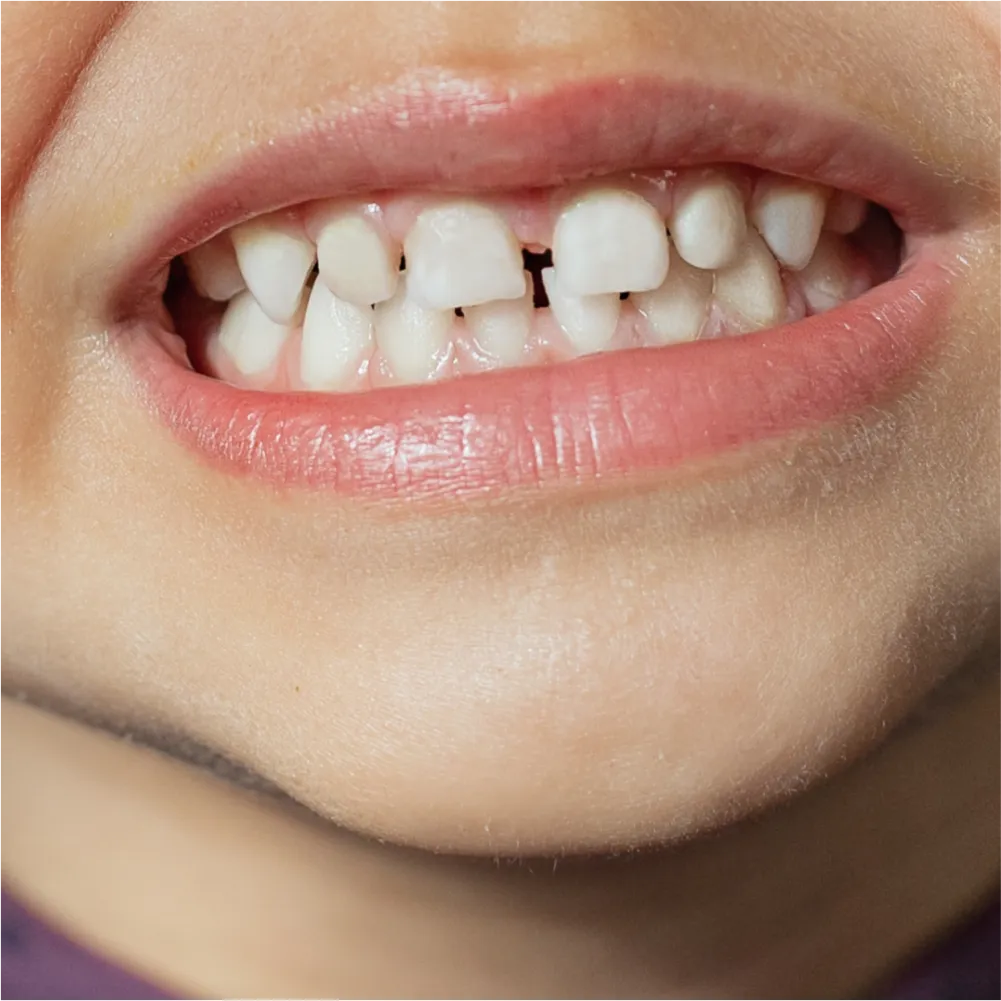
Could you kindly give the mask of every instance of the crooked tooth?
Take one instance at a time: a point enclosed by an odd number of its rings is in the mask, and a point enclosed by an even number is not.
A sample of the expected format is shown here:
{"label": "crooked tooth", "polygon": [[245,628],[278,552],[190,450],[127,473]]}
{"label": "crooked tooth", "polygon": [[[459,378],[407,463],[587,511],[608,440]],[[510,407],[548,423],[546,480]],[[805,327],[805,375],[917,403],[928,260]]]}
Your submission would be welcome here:
{"label": "crooked tooth", "polygon": [[714,280],[714,297],[731,317],[730,327],[745,332],[761,329],[778,324],[783,318],[786,307],[786,299],[777,263],[762,239],[755,230],[749,229],[743,247],[736,260],[726,268],[717,271]]}
{"label": "crooked tooth", "polygon": [[217,301],[227,301],[246,287],[238,265],[235,252],[229,234],[225,232],[217,235],[208,241],[183,255],[184,263],[195,290],[202,296]]}
{"label": "crooked tooth", "polygon": [[426,381],[439,374],[451,351],[451,335],[454,318],[453,309],[429,309],[414,301],[409,294],[409,271],[402,274],[395,295],[374,309],[375,337],[379,349],[396,380],[403,383],[416,383]]}
{"label": "crooked tooth", "polygon": [[526,291],[520,299],[496,300],[472,307],[467,307],[463,310],[467,325],[477,344],[482,350],[504,365],[515,366],[523,360],[526,345],[530,335],[534,311],[531,276],[526,275]]}
{"label": "crooked tooth", "polygon": [[277,323],[286,323],[291,320],[298,307],[305,282],[315,262],[315,247],[294,223],[278,214],[251,220],[232,229],[232,239],[241,272],[248,288],[268,316]]}
{"label": "crooked tooth", "polygon": [[585,354],[599,352],[609,347],[615,332],[620,312],[620,301],[617,293],[588,296],[570,295],[562,286],[562,280],[555,268],[542,269],[542,278],[553,316],[578,353]]}
{"label": "crooked tooth", "polygon": [[869,202],[859,196],[848,192],[841,190],[833,192],[827,206],[826,217],[824,221],[824,228],[832,232],[840,234],[848,234],[853,232],[861,226],[868,214]]}
{"label": "crooked tooth", "polygon": [[855,297],[870,287],[870,283],[857,266],[855,256],[843,237],[825,231],[821,236],[812,259],[797,277],[804,297],[811,313],[822,313]]}
{"label": "crooked tooth", "polygon": [[269,318],[249,291],[244,291],[231,300],[221,320],[219,334],[219,343],[240,373],[247,376],[264,373],[274,365],[289,335],[289,326],[275,322]]}
{"label": "crooked tooth", "polygon": [[448,309],[477,305],[494,300],[520,298],[525,292],[525,280],[520,246],[504,219],[489,207],[470,201],[457,201],[433,206],[420,213],[404,239],[404,250],[410,295],[414,301],[430,309]]}
{"label": "crooked tooth", "polygon": [[316,281],[311,289],[303,323],[300,360],[300,378],[305,388],[317,390],[343,389],[357,375],[360,364],[372,349],[373,310],[369,307],[356,305],[338,298],[322,282]]}
{"label": "crooked tooth", "polygon": [[751,202],[750,215],[752,222],[775,257],[788,268],[798,271],[808,263],[813,254],[824,220],[829,190],[815,184],[767,173],[758,182]]}
{"label": "crooked tooth", "polygon": [[658,287],[667,275],[669,261],[667,236],[664,223],[656,209],[637,193],[621,189],[601,189],[588,192],[575,200],[561,212],[555,225],[552,248],[554,265],[559,271],[561,287],[575,296],[651,290]]}
{"label": "crooked tooth", "polygon": [[693,340],[698,337],[707,315],[713,288],[713,273],[690,266],[672,250],[670,266],[665,281],[656,290],[631,295],[630,300],[647,321],[650,331],[648,340],[656,344],[667,344]]}
{"label": "crooked tooth", "polygon": [[371,305],[390,299],[395,291],[399,274],[400,249],[380,227],[358,212],[349,210],[327,217],[316,231],[318,267],[321,280],[339,299],[361,306]]}
{"label": "crooked tooth", "polygon": [[671,238],[681,257],[695,267],[712,270],[727,266],[736,258],[742,247],[747,227],[742,196],[736,184],[724,174],[713,170],[701,170],[683,174],[676,183],[669,223]]}

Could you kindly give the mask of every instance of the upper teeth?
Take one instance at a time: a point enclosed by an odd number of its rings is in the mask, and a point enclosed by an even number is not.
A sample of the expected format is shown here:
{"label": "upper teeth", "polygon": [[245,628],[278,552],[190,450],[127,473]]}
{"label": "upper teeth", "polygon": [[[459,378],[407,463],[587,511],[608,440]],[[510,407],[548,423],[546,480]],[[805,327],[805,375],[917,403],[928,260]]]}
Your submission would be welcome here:
{"label": "upper teeth", "polygon": [[767,175],[757,185],[751,207],[751,219],[777,260],[792,270],[799,270],[806,266],[813,255],[825,216],[827,192],[818,186],[790,178]]}
{"label": "upper teeth", "polygon": [[713,170],[693,172],[680,178],[674,194],[674,201],[669,222],[671,236],[681,257],[695,267],[713,270],[723,267],[732,262],[741,248],[746,230],[746,221],[742,196],[735,183],[724,174]]}

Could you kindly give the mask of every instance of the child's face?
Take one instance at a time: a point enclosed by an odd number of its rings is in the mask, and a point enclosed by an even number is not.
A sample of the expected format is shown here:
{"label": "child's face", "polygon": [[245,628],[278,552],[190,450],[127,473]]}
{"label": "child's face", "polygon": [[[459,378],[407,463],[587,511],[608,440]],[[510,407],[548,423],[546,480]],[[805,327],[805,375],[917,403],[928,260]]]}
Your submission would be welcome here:
{"label": "child's face", "polygon": [[[867,748],[985,639],[998,600],[998,38],[977,5],[473,4],[408,4],[102,5],[12,5],[4,12],[3,225],[5,668],[8,688],[182,748],[200,747],[247,767],[323,815],[383,837],[432,846],[496,852],[606,847],[686,836],[801,788]],[[864,285],[843,281],[832,303],[794,297],[803,265],[754,256],[752,273],[674,262],[719,247],[695,226],[689,250],[677,199],[665,208],[674,270],[732,337],[640,348],[643,283],[564,300],[591,313],[573,336],[602,338],[603,309],[617,311],[602,351],[566,348],[568,313],[520,364],[408,388],[361,380],[351,396],[301,390],[294,373],[252,380],[221,347],[202,367],[244,388],[199,376],[155,344],[168,323],[154,264],[251,216],[324,198],[369,194],[402,220],[411,196],[433,188],[487,205],[484,185],[510,191],[504,217],[528,226],[571,205],[566,177],[605,172],[684,167],[689,160],[721,165],[751,218],[734,247],[760,227],[757,168],[793,173],[894,209],[904,238],[890,222],[821,238],[861,256]],[[469,298],[462,318],[420,328],[465,359],[457,330],[474,330]],[[369,335],[367,299],[360,328],[394,365],[387,324]],[[829,294],[840,257],[810,293]]]}

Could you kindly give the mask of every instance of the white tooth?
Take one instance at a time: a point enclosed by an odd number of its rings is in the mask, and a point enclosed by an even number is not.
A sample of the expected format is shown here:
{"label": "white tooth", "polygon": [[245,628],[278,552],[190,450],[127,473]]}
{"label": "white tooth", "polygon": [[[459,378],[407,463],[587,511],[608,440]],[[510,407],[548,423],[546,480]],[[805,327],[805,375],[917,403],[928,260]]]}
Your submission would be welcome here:
{"label": "white tooth", "polygon": [[390,299],[396,289],[399,273],[400,249],[392,245],[390,238],[367,218],[359,213],[348,211],[327,219],[317,232],[317,249],[319,272],[324,283],[340,299],[363,307]]}
{"label": "white tooth", "polygon": [[695,267],[706,269],[716,269],[725,266],[735,259],[742,246],[747,227],[741,193],[735,184],[723,174],[709,170],[683,175],[678,181],[675,188],[669,226],[672,240],[682,258]]}
{"label": "white tooth", "polygon": [[276,323],[267,316],[248,290],[237,295],[229,304],[221,320],[219,335],[219,343],[241,373],[248,376],[266,372],[275,362],[287,339],[289,332],[288,326]]}
{"label": "white tooth", "polygon": [[799,270],[807,264],[812,256],[824,219],[829,190],[817,185],[795,179],[766,174],[759,180],[752,199],[750,212],[751,220],[778,261],[793,270]]}
{"label": "white tooth", "polygon": [[620,301],[617,293],[588,296],[580,296],[569,294],[564,290],[555,268],[542,269],[542,278],[553,316],[579,354],[599,352],[608,348],[612,340],[619,319]]}
{"label": "white tooth", "polygon": [[869,202],[859,196],[845,191],[834,191],[828,203],[824,228],[834,233],[845,234],[852,233],[862,225],[868,213]]}
{"label": "white tooth", "polygon": [[778,324],[784,315],[786,304],[784,289],[776,262],[762,239],[754,229],[747,232],[743,247],[738,257],[729,267],[717,271],[714,280],[714,296],[732,318],[730,327],[744,332],[764,328]]}
{"label": "white tooth", "polygon": [[227,301],[246,287],[238,265],[235,252],[228,233],[224,232],[217,235],[210,240],[183,255],[184,263],[195,289],[200,295],[216,301]]}
{"label": "white tooth", "polygon": [[314,282],[304,316],[301,344],[300,375],[302,383],[309,389],[340,389],[357,373],[360,363],[372,348],[373,310],[367,306],[359,306],[338,298],[321,282]]}
{"label": "white tooth", "polygon": [[648,340],[657,344],[669,344],[697,339],[706,318],[713,288],[713,276],[711,272],[691,267],[672,250],[670,267],[664,283],[657,290],[630,295],[630,300],[647,321],[651,332]]}
{"label": "white tooth", "polygon": [[481,349],[504,365],[517,365],[523,358],[526,344],[530,334],[534,310],[531,276],[526,275],[526,293],[519,299],[497,300],[479,305],[464,308],[463,312],[470,331]]}
{"label": "white tooth", "polygon": [[406,383],[422,382],[434,377],[451,349],[451,334],[454,318],[454,309],[428,309],[413,301],[408,295],[409,271],[402,274],[395,294],[391,299],[379,304],[374,310],[375,336],[378,347],[397,380]]}
{"label": "white tooth", "polygon": [[403,241],[410,294],[415,301],[430,309],[445,309],[477,305],[497,299],[517,299],[525,293],[525,281],[520,247],[513,233],[501,216],[490,208],[471,201],[457,201],[431,207],[420,213]]}
{"label": "white tooth", "polygon": [[266,314],[277,323],[287,323],[293,316],[299,304],[303,287],[316,259],[314,245],[286,219],[278,215],[251,220],[232,229],[232,238],[241,272],[249,289]]}
{"label": "white tooth", "polygon": [[855,266],[853,255],[843,237],[826,232],[821,234],[814,256],[805,268],[800,271],[797,277],[804,296],[811,313],[822,313],[853,298],[870,286]]}
{"label": "white tooth", "polygon": [[561,285],[569,294],[590,295],[657,289],[669,271],[668,243],[664,221],[650,203],[636,193],[619,189],[592,190],[577,199],[562,211],[555,225],[552,248],[554,265],[559,271]]}

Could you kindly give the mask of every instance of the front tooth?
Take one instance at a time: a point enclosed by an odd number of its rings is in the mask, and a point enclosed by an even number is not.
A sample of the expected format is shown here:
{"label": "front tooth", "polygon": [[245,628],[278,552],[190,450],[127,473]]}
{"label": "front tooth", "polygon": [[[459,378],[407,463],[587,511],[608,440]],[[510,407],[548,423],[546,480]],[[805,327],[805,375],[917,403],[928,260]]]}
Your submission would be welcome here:
{"label": "front tooth", "polygon": [[400,251],[383,231],[358,212],[347,211],[327,219],[317,231],[317,251],[319,274],[324,284],[340,299],[361,306],[382,302],[391,298],[396,288],[399,274]]}
{"label": "front tooth", "polygon": [[500,215],[488,207],[469,201],[457,201],[431,207],[420,213],[404,239],[404,248],[410,293],[414,301],[430,309],[448,309],[477,305],[497,299],[518,299],[525,293],[525,281],[520,247],[512,231]]}
{"label": "front tooth", "polygon": [[824,228],[832,232],[840,234],[848,234],[853,232],[861,226],[868,214],[869,202],[859,196],[845,191],[835,191],[828,202]]}
{"label": "front tooth", "polygon": [[511,366],[519,364],[523,359],[527,342],[530,335],[534,310],[531,277],[526,276],[527,292],[519,299],[498,300],[463,309],[464,315],[469,329],[479,347],[502,364]]}
{"label": "front tooth", "polygon": [[693,340],[698,337],[707,315],[713,287],[713,273],[690,266],[672,250],[670,267],[664,283],[657,290],[631,295],[630,300],[647,321],[651,332],[649,340],[659,345]]}
{"label": "front tooth", "polygon": [[229,234],[224,232],[183,255],[184,263],[196,291],[202,296],[217,301],[227,301],[246,287],[238,265],[235,252]]}
{"label": "front tooth", "polygon": [[359,306],[338,298],[321,282],[315,282],[311,291],[304,318],[301,343],[300,376],[304,387],[315,390],[343,388],[357,374],[360,364],[372,348],[373,310],[367,306]]}
{"label": "front tooth", "polygon": [[717,271],[714,280],[714,297],[732,318],[731,326],[744,333],[778,324],[785,313],[786,303],[784,290],[776,261],[757,232],[751,228],[747,233],[744,245],[738,257],[729,267]]}
{"label": "front tooth", "polygon": [[843,237],[826,232],[821,235],[813,257],[806,267],[797,276],[805,299],[812,314],[824,312],[860,294],[870,286],[868,280],[856,265],[854,255]]}
{"label": "front tooth", "polygon": [[392,298],[376,306],[374,313],[375,337],[378,347],[397,381],[405,383],[416,383],[426,381],[438,374],[451,349],[451,334],[454,318],[453,309],[427,309],[409,296],[409,270],[401,276],[396,292]]}
{"label": "front tooth", "polygon": [[751,220],[776,258],[788,268],[798,271],[808,263],[813,254],[824,220],[829,191],[817,185],[776,175],[764,175],[759,181],[752,200],[750,214]]}
{"label": "front tooth", "polygon": [[641,196],[627,190],[606,189],[591,191],[577,199],[559,215],[553,234],[553,263],[559,271],[561,285],[569,294],[588,295],[650,290],[657,288],[665,279],[669,262],[667,237],[664,223],[656,209]]}
{"label": "front tooth", "polygon": [[711,170],[703,170],[684,174],[676,183],[669,225],[672,240],[682,258],[695,267],[712,270],[726,266],[733,261],[741,250],[747,228],[741,190],[724,174]]}
{"label": "front tooth", "polygon": [[265,314],[249,290],[239,294],[230,302],[222,318],[219,333],[219,343],[241,374],[249,376],[265,372],[273,366],[287,339],[289,332],[288,325],[276,323]]}
{"label": "front tooth", "polygon": [[557,273],[555,268],[542,269],[542,278],[553,316],[579,354],[599,352],[609,347],[615,332],[620,312],[620,301],[617,293],[588,296],[579,296],[568,293],[562,286],[562,279]]}
{"label": "front tooth", "polygon": [[277,323],[286,323],[291,320],[299,304],[303,287],[315,261],[315,247],[290,220],[278,214],[252,220],[235,227],[231,233],[240,269],[247,286],[266,314]]}

